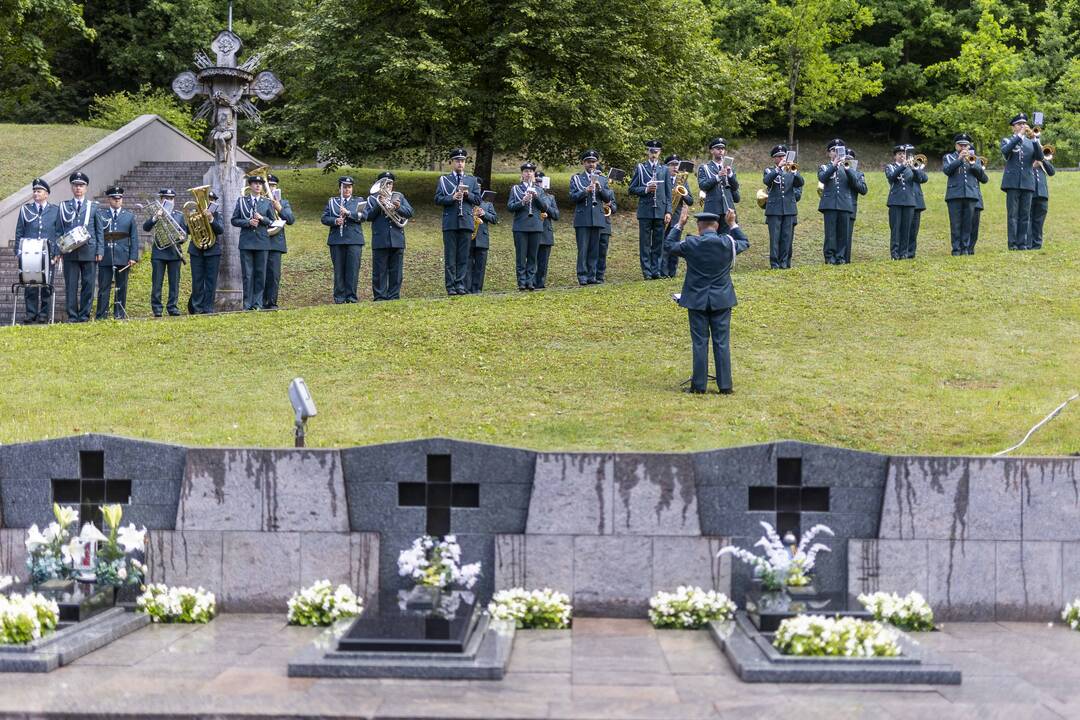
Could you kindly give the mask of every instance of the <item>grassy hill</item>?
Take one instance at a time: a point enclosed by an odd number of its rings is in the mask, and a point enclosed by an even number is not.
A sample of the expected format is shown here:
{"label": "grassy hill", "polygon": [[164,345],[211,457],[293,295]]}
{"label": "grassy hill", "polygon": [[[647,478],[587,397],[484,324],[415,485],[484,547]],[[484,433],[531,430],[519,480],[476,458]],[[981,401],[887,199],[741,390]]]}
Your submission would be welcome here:
{"label": "grassy hill", "polygon": [[34,125],[0,124],[0,146],[6,150],[0,153],[0,198],[6,197],[39,176],[108,135],[109,130],[71,125]]}
{"label": "grassy hill", "polygon": [[[563,223],[555,250],[554,280],[567,288],[526,295],[517,292],[451,299],[440,296],[441,263],[435,214],[428,204],[429,176],[408,175],[405,189],[424,212],[409,228],[405,300],[397,303],[315,307],[268,313],[0,330],[5,352],[0,417],[0,443],[94,431],[194,444],[290,445],[292,428],[286,385],[293,376],[305,376],[320,410],[308,427],[311,446],[334,446],[440,435],[538,448],[673,450],[700,449],[788,438],[894,453],[983,454],[1007,447],[1080,385],[1080,242],[1072,231],[1079,213],[1066,199],[1077,193],[1080,176],[1062,173],[1056,179],[1046,251],[1005,253],[1000,193],[991,184],[978,256],[948,257],[940,179],[932,184],[918,261],[889,262],[880,177],[860,214],[852,266],[821,266],[818,216],[805,201],[793,271],[767,271],[766,236],[757,211],[744,213],[753,248],[738,261],[734,277],[740,300],[733,322],[734,396],[687,396],[677,389],[690,372],[686,314],[669,300],[679,281],[629,282],[637,276],[636,239],[628,212],[619,219],[613,253],[613,284],[571,290],[573,244]],[[323,300],[329,292],[329,269],[321,227],[313,220],[334,179],[307,172],[281,178],[304,219],[290,234],[285,303],[295,305]],[[1021,450],[1030,455],[1080,452],[1080,408],[1074,404]],[[494,235],[492,285],[512,287],[510,235],[504,225]],[[357,185],[370,182],[374,171],[360,171]],[[145,302],[144,288],[134,288],[134,303]],[[363,280],[371,267],[365,250]]]}

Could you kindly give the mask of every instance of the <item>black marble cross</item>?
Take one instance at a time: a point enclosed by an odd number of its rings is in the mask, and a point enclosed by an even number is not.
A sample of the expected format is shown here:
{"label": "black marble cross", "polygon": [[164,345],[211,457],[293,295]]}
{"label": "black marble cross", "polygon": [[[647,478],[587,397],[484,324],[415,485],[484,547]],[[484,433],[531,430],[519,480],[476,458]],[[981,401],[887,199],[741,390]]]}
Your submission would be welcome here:
{"label": "black marble cross", "polygon": [[107,504],[129,504],[132,487],[132,480],[116,479],[105,479],[105,463],[103,451],[79,451],[80,478],[74,479],[52,479],[53,502],[62,505],[75,505],[79,507],[80,524],[93,521],[100,529],[102,523],[101,506]]}
{"label": "black marble cross", "polygon": [[828,512],[830,504],[830,489],[826,487],[803,487],[802,482],[802,458],[777,458],[777,486],[749,486],[748,511],[773,511],[777,514],[775,526],[778,534],[782,537],[788,532],[792,532],[798,540],[801,536],[801,512]]}
{"label": "black marble cross", "polygon": [[425,482],[402,482],[398,484],[398,507],[426,507],[426,534],[439,537],[451,534],[451,508],[479,508],[479,483],[452,483],[451,455],[427,455],[427,477]]}

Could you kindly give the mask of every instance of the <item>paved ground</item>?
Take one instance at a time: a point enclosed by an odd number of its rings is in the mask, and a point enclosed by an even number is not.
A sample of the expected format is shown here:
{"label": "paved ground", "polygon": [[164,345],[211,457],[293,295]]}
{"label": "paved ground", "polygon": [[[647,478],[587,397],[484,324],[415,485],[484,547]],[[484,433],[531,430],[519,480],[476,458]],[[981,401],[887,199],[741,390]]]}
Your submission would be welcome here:
{"label": "paved ground", "polygon": [[49,675],[0,675],[1,714],[34,717],[45,715],[157,717],[186,716],[215,717],[512,718],[757,718],[811,720],[815,718],[979,718],[1080,718],[1080,634],[1058,626],[1007,623],[951,624],[941,632],[919,636],[923,644],[958,665],[964,672],[963,686],[874,686],[754,685],[739,682],[707,632],[657,631],[642,620],[576,619],[573,631],[518,633],[510,671],[502,682],[430,682],[426,681],[290,679],[284,674],[289,656],[319,632],[311,629],[286,627],[279,615],[225,615],[205,627],[152,625]]}

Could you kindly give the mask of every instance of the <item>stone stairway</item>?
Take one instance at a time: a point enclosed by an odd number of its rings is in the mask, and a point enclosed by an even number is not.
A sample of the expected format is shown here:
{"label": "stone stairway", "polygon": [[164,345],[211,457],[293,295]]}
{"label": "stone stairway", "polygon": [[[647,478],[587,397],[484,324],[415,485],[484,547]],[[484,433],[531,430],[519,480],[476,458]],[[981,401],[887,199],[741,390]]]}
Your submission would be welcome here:
{"label": "stone stairway", "polygon": [[[145,217],[135,206],[154,200],[160,188],[171,187],[177,192],[176,207],[181,208],[184,203],[192,199],[188,189],[203,184],[203,177],[210,166],[210,162],[146,162],[139,165],[112,184],[118,184],[125,190],[125,207],[135,212],[139,219],[143,254],[141,258],[149,262],[149,250],[153,235],[141,231],[141,224]],[[24,314],[22,289],[17,289],[14,295],[9,291],[18,278],[18,262],[13,247],[0,249],[0,324],[10,324],[12,317],[12,301],[16,303],[16,324],[21,323]],[[53,279],[57,302],[55,320],[60,323],[66,319],[64,308],[64,288],[62,272],[58,270]],[[107,197],[96,197],[99,202],[106,203]]]}

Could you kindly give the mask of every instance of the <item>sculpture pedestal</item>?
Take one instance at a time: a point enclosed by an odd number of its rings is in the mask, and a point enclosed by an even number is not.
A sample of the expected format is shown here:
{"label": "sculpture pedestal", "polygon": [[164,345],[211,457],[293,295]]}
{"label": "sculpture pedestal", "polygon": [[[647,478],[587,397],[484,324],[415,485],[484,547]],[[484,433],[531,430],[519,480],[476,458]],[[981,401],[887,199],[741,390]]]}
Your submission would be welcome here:
{"label": "sculpture pedestal", "polygon": [[218,241],[223,245],[215,297],[215,308],[218,312],[240,310],[243,306],[243,289],[239,242],[240,229],[231,225],[230,220],[237,200],[244,185],[244,173],[239,167],[214,164],[204,176],[204,183],[212,186],[218,195],[225,234]]}

